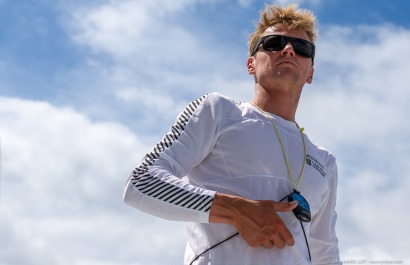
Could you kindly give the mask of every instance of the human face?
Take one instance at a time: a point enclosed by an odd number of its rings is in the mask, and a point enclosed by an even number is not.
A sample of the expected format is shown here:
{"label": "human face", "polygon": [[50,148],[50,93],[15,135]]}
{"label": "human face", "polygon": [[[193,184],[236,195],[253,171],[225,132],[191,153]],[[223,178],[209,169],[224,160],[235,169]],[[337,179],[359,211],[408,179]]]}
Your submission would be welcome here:
{"label": "human face", "polygon": [[[265,51],[261,45],[257,49],[256,53],[248,59],[248,72],[255,76],[255,81],[263,87],[267,88],[271,86],[275,87],[287,85],[289,87],[295,87],[302,88],[305,83],[311,83],[313,77],[314,69],[312,65],[312,59],[302,56],[295,52],[291,43],[289,41],[282,50],[276,51]],[[309,41],[307,34],[303,30],[289,29],[283,24],[279,23],[265,30],[263,36],[272,35],[280,35],[302,39]]]}

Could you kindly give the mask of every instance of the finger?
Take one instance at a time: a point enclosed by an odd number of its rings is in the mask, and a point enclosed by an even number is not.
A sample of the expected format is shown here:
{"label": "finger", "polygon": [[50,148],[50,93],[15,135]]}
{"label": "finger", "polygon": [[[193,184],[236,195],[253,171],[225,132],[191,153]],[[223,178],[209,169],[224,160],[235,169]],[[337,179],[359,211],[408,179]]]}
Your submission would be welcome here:
{"label": "finger", "polygon": [[286,244],[290,246],[293,246],[295,243],[295,241],[293,236],[287,228],[285,229],[281,232],[281,236],[285,243]]}
{"label": "finger", "polygon": [[[279,247],[285,246],[286,245],[293,246],[295,243],[294,237],[284,222],[279,222],[275,224],[276,229],[275,227],[276,232],[272,233],[271,236],[275,244]],[[282,243],[283,241],[283,245]]]}
{"label": "finger", "polygon": [[286,245],[285,241],[284,240],[280,235],[281,234],[275,234],[273,235],[272,236],[272,241],[275,246],[280,249],[284,248]]}
{"label": "finger", "polygon": [[267,241],[262,244],[265,248],[270,249],[274,247],[275,245],[273,241],[271,240],[269,240]]}
{"label": "finger", "polygon": [[276,211],[283,212],[287,212],[291,211],[295,208],[296,208],[298,204],[297,201],[287,202],[277,202],[273,201],[273,207]]}

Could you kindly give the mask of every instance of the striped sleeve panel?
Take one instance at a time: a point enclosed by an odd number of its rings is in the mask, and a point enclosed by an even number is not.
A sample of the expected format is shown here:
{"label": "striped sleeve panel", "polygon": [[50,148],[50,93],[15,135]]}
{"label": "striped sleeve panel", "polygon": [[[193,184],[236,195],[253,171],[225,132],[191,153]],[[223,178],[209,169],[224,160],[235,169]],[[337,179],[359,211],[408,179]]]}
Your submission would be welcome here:
{"label": "striped sleeve panel", "polygon": [[144,158],[140,165],[132,172],[131,182],[133,186],[141,192],[146,195],[168,203],[174,205],[193,210],[208,212],[210,209],[213,198],[212,196],[195,193],[186,190],[178,186],[169,183],[150,175],[149,169],[167,148],[170,148],[175,141],[179,138],[189,120],[202,101],[206,98],[206,94],[200,98],[190,103],[180,115],[175,124],[171,128],[169,132],[163,138]]}

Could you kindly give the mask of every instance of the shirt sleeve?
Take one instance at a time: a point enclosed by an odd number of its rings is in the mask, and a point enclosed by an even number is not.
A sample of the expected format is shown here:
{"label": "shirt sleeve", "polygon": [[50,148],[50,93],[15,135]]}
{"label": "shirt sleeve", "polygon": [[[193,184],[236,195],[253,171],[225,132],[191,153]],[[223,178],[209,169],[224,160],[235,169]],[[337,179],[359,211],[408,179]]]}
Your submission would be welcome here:
{"label": "shirt sleeve", "polygon": [[332,156],[330,168],[329,181],[329,189],[323,197],[322,200],[322,204],[317,218],[312,218],[309,241],[312,257],[312,261],[313,265],[342,264],[339,258],[338,241],[335,230],[337,215],[335,209],[336,203],[337,187],[338,175],[336,161],[334,157]]}
{"label": "shirt sleeve", "polygon": [[218,101],[216,94],[208,94],[190,103],[178,116],[175,123],[158,144],[156,144],[129,176],[123,195],[125,203],[142,211],[164,219],[205,223],[209,223],[209,211],[216,192],[208,190],[192,185],[184,178],[193,167],[201,162],[209,153],[215,144],[218,133],[220,114]]}

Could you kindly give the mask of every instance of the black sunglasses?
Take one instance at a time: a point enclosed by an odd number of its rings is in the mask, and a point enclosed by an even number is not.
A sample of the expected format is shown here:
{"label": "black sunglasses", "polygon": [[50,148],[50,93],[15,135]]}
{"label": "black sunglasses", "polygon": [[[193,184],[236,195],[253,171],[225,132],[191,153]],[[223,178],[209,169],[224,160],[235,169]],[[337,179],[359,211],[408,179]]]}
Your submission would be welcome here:
{"label": "black sunglasses", "polygon": [[280,51],[290,42],[296,54],[306,58],[312,58],[312,64],[314,59],[315,49],[315,45],[308,41],[303,39],[280,35],[267,35],[262,37],[261,37],[251,55],[252,56],[255,54],[261,44],[263,44],[263,49],[266,51]]}

